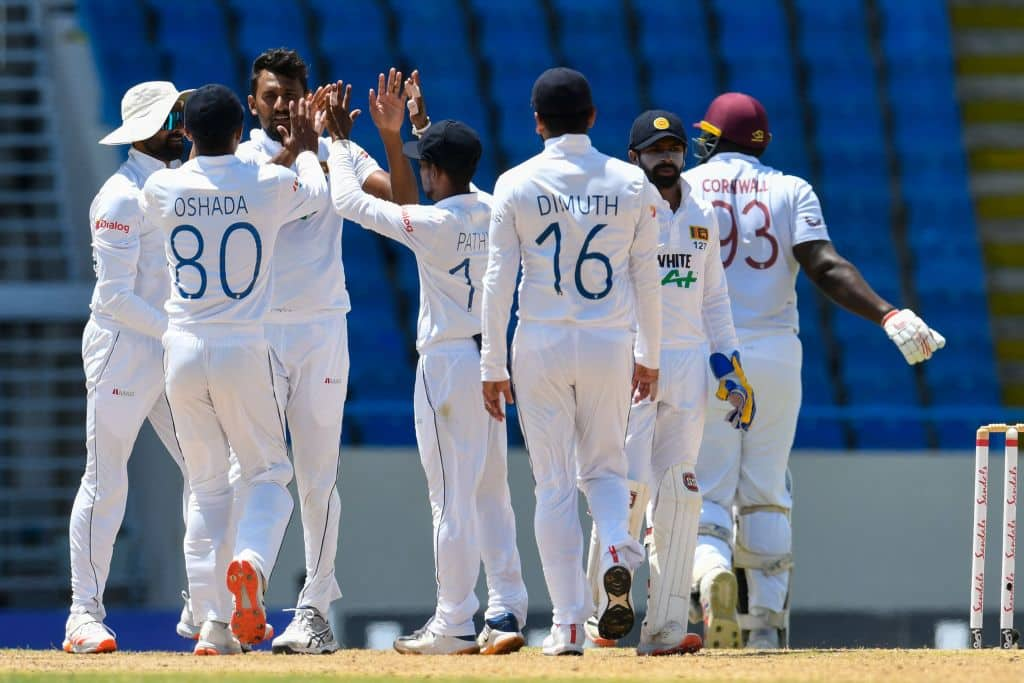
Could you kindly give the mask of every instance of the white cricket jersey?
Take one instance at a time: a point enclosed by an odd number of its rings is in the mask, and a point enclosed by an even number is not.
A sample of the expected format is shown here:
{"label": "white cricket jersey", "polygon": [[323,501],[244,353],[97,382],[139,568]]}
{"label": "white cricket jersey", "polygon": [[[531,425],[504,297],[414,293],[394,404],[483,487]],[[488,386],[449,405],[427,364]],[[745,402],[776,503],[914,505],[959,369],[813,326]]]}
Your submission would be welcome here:
{"label": "white cricket jersey", "polygon": [[167,327],[167,318],[162,308],[171,290],[164,252],[164,233],[154,225],[145,221],[140,205],[143,185],[152,173],[167,167],[163,162],[130,147],[128,158],[104,184],[92,202],[89,215],[96,282],[90,305],[93,317],[122,325],[149,336],[160,338]]}
{"label": "white cricket jersey", "polygon": [[481,333],[482,277],[487,264],[488,230],[490,219],[490,196],[480,191],[445,198],[432,206],[409,205],[403,206],[371,196],[362,190],[355,172],[356,158],[361,150],[349,141],[337,141],[332,144],[329,162],[332,200],[336,211],[342,216],[407,246],[416,255],[420,289],[420,301],[417,331],[417,348],[421,353],[440,342],[469,338]]}
{"label": "white cricket jersey", "polygon": [[[329,200],[325,195],[323,205],[315,214],[281,227],[284,231],[275,251],[272,263],[273,277],[271,308],[267,320],[273,322],[291,312],[350,311],[350,303],[342,260],[342,239],[343,221],[330,209]],[[281,143],[272,139],[261,129],[252,129],[249,140],[239,145],[236,153],[240,158],[260,164],[267,163],[282,150]],[[360,185],[381,168],[365,150],[352,143],[354,149],[355,169]],[[320,162],[327,162],[330,149],[330,140],[321,137],[319,155]]]}
{"label": "white cricket jersey", "polygon": [[682,180],[682,201],[674,213],[666,203],[659,207],[660,237],[657,257],[662,295],[662,348],[691,348],[708,342],[711,351],[729,354],[739,347],[732,317],[728,288],[719,254],[719,229],[715,214],[710,205],[695,198],[686,182]]}
{"label": "white cricket jersey", "polygon": [[483,380],[508,380],[506,333],[517,273],[522,263],[518,316],[520,320],[628,330],[636,319],[638,326],[635,360],[650,368],[658,368],[661,326],[661,309],[656,255],[658,236],[657,208],[663,200],[639,168],[596,151],[587,135],[569,134],[546,140],[544,151],[501,175],[496,184],[490,228],[489,261],[484,279]]}
{"label": "white cricket jersey", "polygon": [[736,331],[742,341],[777,334],[796,333],[799,329],[795,285],[799,265],[793,254],[793,246],[804,242],[830,239],[822,214],[819,201],[810,184],[798,177],[785,174],[761,163],[756,157],[738,153],[719,153],[707,162],[685,172],[683,176],[696,196],[711,204],[715,210],[720,228],[721,257],[726,273]]}
{"label": "white cricket jersey", "polygon": [[172,276],[171,294],[166,304],[170,327],[205,333],[261,330],[270,302],[270,267],[280,226],[322,209],[328,185],[315,154],[304,151],[297,159],[298,174],[277,165],[255,165],[232,155],[202,156],[185,163],[180,169],[155,172],[145,184],[142,204],[146,217],[165,233],[166,260]]}

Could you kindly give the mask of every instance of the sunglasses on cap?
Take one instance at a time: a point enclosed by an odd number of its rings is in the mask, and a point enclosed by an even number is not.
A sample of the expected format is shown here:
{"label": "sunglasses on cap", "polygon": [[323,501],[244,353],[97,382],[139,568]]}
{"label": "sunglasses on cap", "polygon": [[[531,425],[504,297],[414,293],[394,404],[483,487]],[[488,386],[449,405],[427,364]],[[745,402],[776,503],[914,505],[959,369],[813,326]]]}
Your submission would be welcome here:
{"label": "sunglasses on cap", "polygon": [[169,114],[162,127],[162,130],[172,131],[183,126],[184,116],[183,111],[171,111]]}

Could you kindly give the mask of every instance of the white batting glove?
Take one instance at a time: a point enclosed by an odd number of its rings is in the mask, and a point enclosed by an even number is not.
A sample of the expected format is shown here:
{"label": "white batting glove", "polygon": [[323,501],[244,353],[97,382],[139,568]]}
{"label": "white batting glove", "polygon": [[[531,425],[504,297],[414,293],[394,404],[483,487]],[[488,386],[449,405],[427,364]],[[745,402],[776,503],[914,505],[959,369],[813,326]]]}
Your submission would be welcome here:
{"label": "white batting glove", "polygon": [[895,343],[904,356],[905,360],[912,365],[930,359],[934,352],[945,346],[945,338],[938,332],[928,327],[926,323],[910,309],[894,310],[883,318],[882,325],[889,338]]}

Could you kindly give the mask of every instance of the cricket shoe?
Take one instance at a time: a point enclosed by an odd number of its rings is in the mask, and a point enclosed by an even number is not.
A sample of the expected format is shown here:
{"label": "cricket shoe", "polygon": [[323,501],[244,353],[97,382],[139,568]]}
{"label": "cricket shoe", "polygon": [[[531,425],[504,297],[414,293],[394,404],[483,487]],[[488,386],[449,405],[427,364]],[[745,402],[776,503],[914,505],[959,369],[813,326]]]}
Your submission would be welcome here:
{"label": "cricket shoe", "polygon": [[[767,650],[780,649],[780,634],[777,628],[768,625],[751,628],[746,645],[746,649]],[[749,616],[770,623],[779,619],[780,614],[761,607],[751,607]]]}
{"label": "cricket shoe", "polygon": [[641,631],[640,642],[637,648],[637,654],[641,656],[659,656],[696,653],[702,648],[703,644],[700,636],[688,633],[686,627],[676,622],[668,622],[659,632],[652,634],[648,633],[645,624]]}
{"label": "cricket shoe", "polygon": [[584,624],[584,630],[587,637],[596,647],[603,648],[612,648],[617,646],[618,641],[613,639],[602,638],[598,630],[598,620],[596,616],[590,616]]}
{"label": "cricket shoe", "polygon": [[459,655],[478,654],[480,649],[475,635],[453,636],[439,635],[424,627],[410,635],[397,637],[393,644],[394,649],[401,654],[424,655]]}
{"label": "cricket shoe", "polygon": [[704,645],[710,649],[737,649],[741,647],[740,629],[737,616],[738,588],[735,574],[725,569],[720,569],[707,573],[700,582],[700,600],[703,614],[704,630]]}
{"label": "cricket shoe", "polygon": [[244,653],[251,652],[257,646],[263,643],[272,642],[275,636],[275,631],[273,625],[269,622],[267,622],[263,639],[256,643],[241,643],[242,651]]}
{"label": "cricket shoe", "polygon": [[582,624],[571,624],[565,625],[553,624],[549,635],[545,637],[542,646],[543,655],[554,656],[582,656],[585,638]]}
{"label": "cricket shoe", "polygon": [[183,590],[180,595],[184,601],[184,605],[182,609],[176,629],[176,633],[181,637],[188,640],[198,640],[201,629],[201,624],[198,625],[194,623],[194,618],[191,609],[191,605],[189,596],[187,592]]}
{"label": "cricket shoe", "polygon": [[485,620],[485,626],[477,638],[477,643],[480,649],[480,654],[487,655],[493,655],[510,654],[519,650],[525,645],[525,639],[522,633],[516,617],[511,612],[505,612],[495,617]]}
{"label": "cricket shoe", "polygon": [[194,654],[200,656],[223,655],[238,655],[244,653],[241,644],[225,623],[221,622],[208,620],[203,624],[194,649]]}
{"label": "cricket shoe", "polygon": [[65,637],[62,645],[65,652],[75,654],[91,654],[115,652],[117,650],[116,637],[114,633],[92,614],[84,613],[80,614],[71,614],[66,622]]}
{"label": "cricket shoe", "polygon": [[233,597],[234,607],[230,625],[232,632],[243,645],[255,645],[267,638],[267,626],[264,602],[265,580],[260,570],[250,560],[235,558],[229,565],[226,577],[227,586]]}
{"label": "cricket shoe", "polygon": [[624,565],[618,562],[618,553],[613,545],[608,549],[613,563],[604,571],[601,581],[600,602],[597,615],[597,625],[598,635],[603,639],[617,640],[627,635],[634,627],[635,617],[630,595],[632,578],[630,570]]}
{"label": "cricket shoe", "polygon": [[277,654],[330,654],[336,652],[340,647],[334,636],[330,624],[318,610],[312,607],[300,607],[295,609],[293,618],[285,631],[272,641],[272,653]]}

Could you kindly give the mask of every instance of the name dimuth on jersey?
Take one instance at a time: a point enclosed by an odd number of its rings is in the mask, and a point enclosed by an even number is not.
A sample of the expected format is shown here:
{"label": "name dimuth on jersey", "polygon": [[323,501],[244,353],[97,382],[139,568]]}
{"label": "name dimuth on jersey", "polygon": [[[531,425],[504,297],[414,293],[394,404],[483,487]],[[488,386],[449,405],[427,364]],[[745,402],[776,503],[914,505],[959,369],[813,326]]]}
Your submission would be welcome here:
{"label": "name dimuth on jersey", "polygon": [[551,214],[570,213],[582,215],[617,215],[619,197],[606,195],[570,195],[552,194],[550,195],[538,195],[536,199],[540,217]]}
{"label": "name dimuth on jersey", "polygon": [[222,196],[197,196],[177,197],[174,202],[174,214],[181,217],[208,216],[226,216],[240,214],[248,214],[247,205],[244,195],[233,196],[229,195]]}

